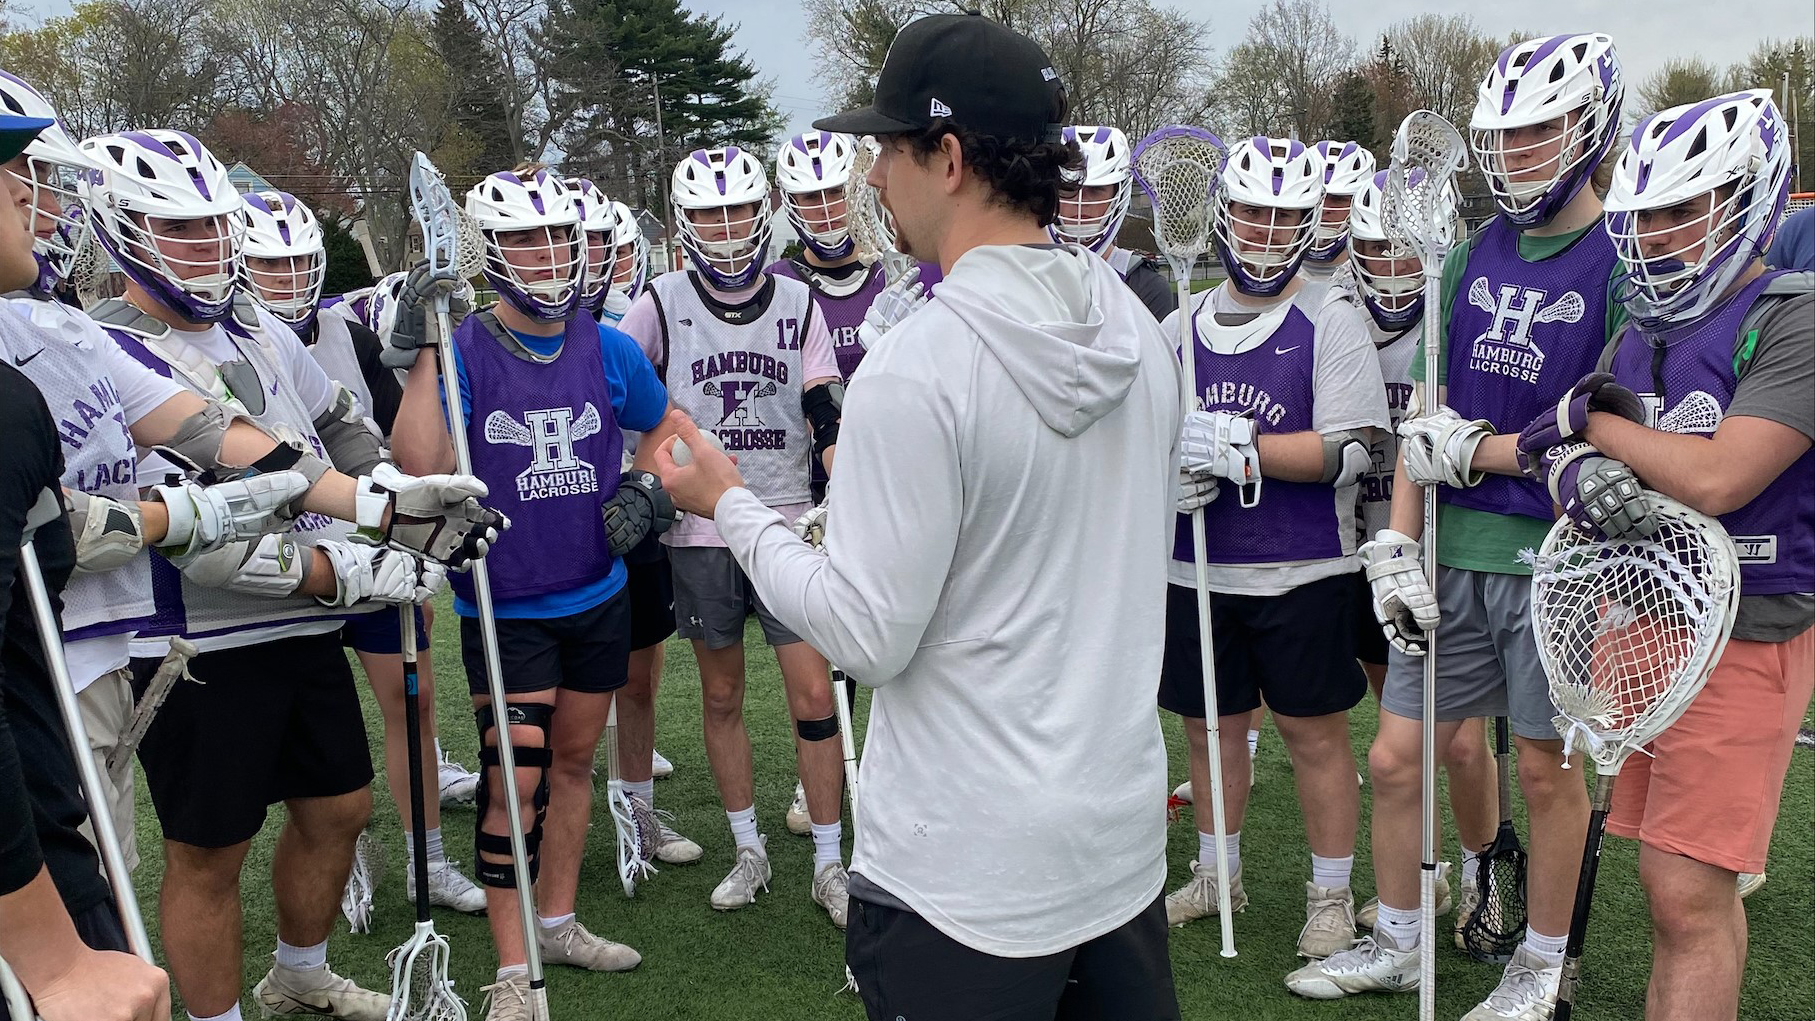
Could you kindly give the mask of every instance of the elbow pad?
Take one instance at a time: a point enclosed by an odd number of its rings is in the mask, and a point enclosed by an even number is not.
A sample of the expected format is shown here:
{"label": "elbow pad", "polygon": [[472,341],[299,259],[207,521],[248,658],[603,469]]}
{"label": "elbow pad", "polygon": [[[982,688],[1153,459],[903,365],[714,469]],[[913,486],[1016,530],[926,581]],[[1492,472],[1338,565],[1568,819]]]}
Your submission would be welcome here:
{"label": "elbow pad", "polygon": [[115,570],[131,562],[144,548],[143,525],[137,504],[88,493],[65,490],[63,497],[75,543],[77,572],[100,573]]}
{"label": "elbow pad", "polygon": [[367,474],[385,459],[380,438],[370,422],[356,396],[345,387],[337,384],[334,399],[329,408],[313,421],[313,425],[334,466],[348,475],[358,476]]}
{"label": "elbow pad", "polygon": [[151,449],[204,485],[237,478],[249,471],[255,473],[294,470],[300,472],[313,484],[331,468],[328,463],[299,446],[300,439],[287,442],[285,437],[272,437],[277,446],[249,466],[227,465],[221,459],[224,436],[235,420],[243,420],[256,426],[250,418],[232,411],[216,401],[209,400],[204,409],[186,418],[164,443],[154,445]]}
{"label": "elbow pad", "polygon": [[1372,455],[1366,429],[1353,429],[1322,435],[1323,466],[1319,481],[1340,488],[1355,485],[1361,476],[1368,472],[1372,466]]}
{"label": "elbow pad", "polygon": [[234,542],[217,551],[199,557],[182,568],[185,578],[197,584],[267,598],[279,598],[292,595],[303,585],[312,551],[286,535],[264,535],[256,541]]}
{"label": "elbow pad", "polygon": [[842,383],[821,383],[809,389],[803,395],[803,410],[813,431],[814,453],[818,455],[837,443],[844,396],[844,387]]}

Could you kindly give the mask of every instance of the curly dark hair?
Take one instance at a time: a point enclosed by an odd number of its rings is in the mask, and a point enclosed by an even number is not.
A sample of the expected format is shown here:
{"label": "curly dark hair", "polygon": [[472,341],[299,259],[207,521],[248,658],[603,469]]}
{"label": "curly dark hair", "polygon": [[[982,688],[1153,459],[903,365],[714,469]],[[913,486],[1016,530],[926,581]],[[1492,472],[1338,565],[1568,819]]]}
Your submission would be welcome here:
{"label": "curly dark hair", "polygon": [[994,203],[1032,214],[1043,228],[1056,220],[1059,199],[1077,193],[1084,158],[1075,142],[1040,142],[1005,141],[967,129],[941,118],[921,132],[904,135],[916,162],[923,165],[930,154],[938,149],[943,136],[955,134],[961,146],[964,164],[989,183]]}

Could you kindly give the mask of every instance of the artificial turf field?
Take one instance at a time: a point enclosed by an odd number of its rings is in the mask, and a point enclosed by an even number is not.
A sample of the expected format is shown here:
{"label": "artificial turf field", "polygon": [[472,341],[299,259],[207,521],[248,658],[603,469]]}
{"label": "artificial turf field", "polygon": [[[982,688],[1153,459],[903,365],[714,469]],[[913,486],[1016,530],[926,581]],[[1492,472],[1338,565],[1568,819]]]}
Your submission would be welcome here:
{"label": "artificial turf field", "polygon": [[[579,917],[591,930],[639,949],[645,960],[635,972],[605,975],[555,967],[548,975],[553,1019],[784,1021],[864,1018],[858,998],[843,993],[842,936],[810,900],[811,842],[787,833],[782,819],[795,783],[791,733],[778,672],[751,622],[747,719],[754,746],[758,813],[776,872],[768,894],[741,912],[719,913],[708,907],[708,895],[731,865],[731,837],[705,759],[699,726],[701,697],[690,646],[671,641],[657,715],[658,748],[676,764],[674,776],[656,783],[656,807],[674,812],[673,826],[706,848],[701,864],[668,867],[626,900],[614,872],[614,832],[600,800],[580,896]],[[1212,918],[1172,932],[1171,952],[1183,1017],[1190,1020],[1413,1019],[1416,995],[1368,996],[1328,1004],[1299,1000],[1280,981],[1298,962],[1293,955],[1309,866],[1289,765],[1276,732],[1263,735],[1243,847],[1245,884],[1252,902],[1236,920],[1238,958],[1221,959],[1218,927]],[[1750,955],[1740,1013],[1741,1021],[1808,1021],[1815,1016],[1815,751],[1796,751],[1775,835],[1766,886],[1746,902],[1751,928]],[[1640,1018],[1650,955],[1649,928],[1637,882],[1635,844],[1609,838],[1601,869],[1577,1015],[1596,1021]],[[388,987],[387,952],[410,936],[414,918],[404,881],[402,832],[381,771],[374,789],[374,832],[385,849],[372,934],[354,936],[341,925],[330,943],[330,961],[335,970],[374,990]],[[281,806],[253,846],[241,885],[245,909],[244,1010],[256,1018],[249,991],[270,965],[275,923],[267,873]],[[444,747],[470,766],[476,761],[476,738],[461,682],[455,617],[443,602],[432,637],[442,688],[437,707]],[[486,921],[437,910],[436,926],[452,943],[453,977],[474,1021],[481,1021],[479,987],[492,981],[495,965]],[[1496,984],[1498,969],[1472,963],[1445,940],[1439,953],[1438,1018],[1457,1020]],[[151,806],[141,787],[137,830],[144,861],[135,877],[154,941],[162,852]],[[1184,877],[1197,844],[1188,813],[1169,828],[1169,890]],[[470,866],[473,811],[445,810],[442,823],[450,855]],[[1358,901],[1372,894],[1364,795],[1362,838],[1355,866]],[[1186,774],[1182,737],[1175,719],[1163,714],[1174,783]],[[1371,698],[1354,712],[1354,742],[1359,763],[1375,728]],[[381,748],[378,714],[367,694],[367,718],[374,749]],[[859,735],[868,697],[859,699]],[[1103,679],[1103,683],[1147,683],[1133,679]]]}

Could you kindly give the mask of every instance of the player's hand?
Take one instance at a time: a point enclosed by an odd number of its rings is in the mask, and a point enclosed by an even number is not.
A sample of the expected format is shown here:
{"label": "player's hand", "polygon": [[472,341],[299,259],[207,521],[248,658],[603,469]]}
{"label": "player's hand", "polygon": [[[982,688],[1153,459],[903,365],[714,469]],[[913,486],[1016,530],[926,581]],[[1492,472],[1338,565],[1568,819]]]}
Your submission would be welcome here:
{"label": "player's hand", "polygon": [[62,976],[40,988],[29,990],[41,1021],[167,1021],[171,1014],[169,984],[166,972],[130,954],[107,951],[85,951]]}
{"label": "player's hand", "polygon": [[1373,594],[1373,609],[1377,620],[1392,645],[1408,655],[1424,656],[1429,633],[1434,632],[1439,622],[1439,607],[1424,570],[1419,542],[1400,532],[1385,528],[1359,550]]}
{"label": "player's hand", "polygon": [[420,604],[433,596],[445,582],[445,568],[401,549],[336,541],[323,541],[316,546],[329,558],[338,584],[334,598],[318,598],[324,606],[347,607],[364,602],[391,604]]}
{"label": "player's hand", "polygon": [[1552,498],[1578,528],[1616,542],[1654,535],[1657,525],[1648,492],[1625,463],[1605,456],[1588,443],[1571,443],[1553,447],[1539,455],[1539,466]]}
{"label": "player's hand", "polygon": [[656,466],[664,489],[680,510],[710,519],[714,516],[717,503],[727,490],[743,487],[744,483],[733,457],[724,452],[716,439],[701,431],[693,421],[682,412],[677,410],[670,412],[666,423],[675,429],[676,439],[659,447],[655,453]]}
{"label": "player's hand", "polygon": [[1182,514],[1189,514],[1213,502],[1220,493],[1220,477],[1206,472],[1193,472],[1181,466],[1178,473],[1178,491],[1175,498],[1176,510]]}
{"label": "player's hand", "polygon": [[663,488],[660,477],[651,472],[632,470],[621,474],[617,491],[602,507],[606,527],[608,547],[614,556],[622,557],[651,535],[660,536],[672,526],[676,518],[674,504],[670,496]]}
{"label": "player's hand", "polygon": [[894,326],[921,308],[927,301],[924,285],[919,282],[920,268],[916,263],[898,280],[885,287],[872,302],[859,329],[860,342],[867,351]]}
{"label": "player's hand", "polygon": [[828,516],[828,503],[823,501],[796,519],[792,527],[795,534],[816,550],[824,547],[826,523]]}
{"label": "player's hand", "polygon": [[1616,382],[1610,373],[1596,372],[1585,376],[1566,392],[1555,405],[1544,410],[1529,423],[1518,437],[1517,450],[1519,464],[1528,476],[1543,482],[1545,478],[1535,463],[1543,453],[1558,445],[1578,440],[1587,429],[1589,413],[1595,411],[1610,412],[1643,425],[1646,419],[1643,402],[1633,391]]}

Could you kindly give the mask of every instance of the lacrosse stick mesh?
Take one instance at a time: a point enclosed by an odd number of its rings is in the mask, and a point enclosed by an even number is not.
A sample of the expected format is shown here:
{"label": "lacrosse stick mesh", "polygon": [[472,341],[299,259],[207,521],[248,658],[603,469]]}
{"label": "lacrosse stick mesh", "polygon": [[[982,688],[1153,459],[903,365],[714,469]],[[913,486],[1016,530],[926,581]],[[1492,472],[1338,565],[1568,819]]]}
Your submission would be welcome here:
{"label": "lacrosse stick mesh", "polygon": [[1467,146],[1459,131],[1440,116],[1425,109],[1409,114],[1396,133],[1383,196],[1383,215],[1388,235],[1396,245],[1416,249],[1427,265],[1439,264],[1448,247],[1448,225],[1437,213],[1444,190],[1451,188],[1454,176],[1466,167]]}
{"label": "lacrosse stick mesh", "polygon": [[393,950],[388,958],[393,970],[391,1003],[385,1021],[467,1021],[466,1006],[456,992],[448,973],[450,953],[446,939],[434,932],[431,924],[419,923],[414,937],[407,943]]}
{"label": "lacrosse stick mesh", "polygon": [[1471,956],[1480,961],[1504,963],[1510,959],[1524,937],[1528,919],[1526,895],[1528,863],[1527,855],[1521,847],[1493,848],[1494,853],[1483,858],[1479,873],[1480,901],[1464,922],[1460,935],[1462,946]]}
{"label": "lacrosse stick mesh", "polygon": [[477,223],[462,210],[457,211],[456,267],[460,280],[470,280],[480,275],[485,265],[485,239]]}
{"label": "lacrosse stick mesh", "polygon": [[1225,147],[1217,137],[1204,129],[1186,126],[1173,126],[1161,128],[1138,143],[1133,155],[1133,174],[1152,206],[1155,241],[1178,272],[1181,265],[1186,273],[1192,261],[1210,249],[1212,199],[1225,156]]}
{"label": "lacrosse stick mesh", "polygon": [[109,296],[105,292],[111,268],[109,255],[91,229],[86,227],[74,248],[66,280],[86,305]]}
{"label": "lacrosse stick mesh", "polygon": [[1567,751],[1585,751],[1605,774],[1615,772],[1626,755],[1652,741],[1680,717],[1705,682],[1730,633],[1738,603],[1738,560],[1732,541],[1718,522],[1656,493],[1650,494],[1659,530],[1650,538],[1613,543],[1579,530],[1567,517],[1558,521],[1531,560],[1533,568],[1532,609],[1537,643]]}
{"label": "lacrosse stick mesh", "polygon": [[866,263],[882,262],[886,282],[891,284],[902,278],[914,264],[913,258],[898,251],[895,246],[895,234],[891,216],[881,202],[880,193],[866,181],[879,151],[879,144],[871,137],[865,136],[855,147],[852,167],[846,189],[848,226],[857,252]]}

